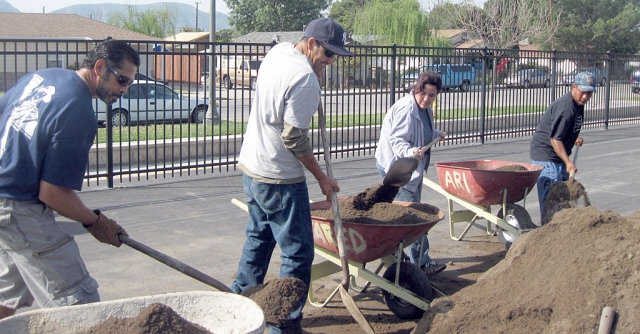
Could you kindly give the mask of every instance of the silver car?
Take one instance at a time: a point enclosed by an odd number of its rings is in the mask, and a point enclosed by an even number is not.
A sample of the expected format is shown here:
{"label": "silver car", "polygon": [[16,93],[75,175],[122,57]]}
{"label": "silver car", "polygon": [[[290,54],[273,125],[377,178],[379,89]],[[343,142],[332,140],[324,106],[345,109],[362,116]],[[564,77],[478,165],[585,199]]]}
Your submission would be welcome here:
{"label": "silver car", "polygon": [[[207,101],[203,99],[196,99],[184,96],[159,82],[135,80],[124,95],[112,105],[112,114],[110,119],[112,126],[127,126],[133,124],[139,124],[184,121],[196,123],[203,123],[208,107]],[[106,123],[106,105],[96,99],[98,124]],[[220,114],[217,107],[213,116],[213,124],[220,124]]]}
{"label": "silver car", "polygon": [[517,72],[509,77],[506,78],[504,82],[507,87],[521,87],[528,88],[536,86],[549,87],[550,85],[550,77],[548,73],[544,70],[540,69],[525,69]]}

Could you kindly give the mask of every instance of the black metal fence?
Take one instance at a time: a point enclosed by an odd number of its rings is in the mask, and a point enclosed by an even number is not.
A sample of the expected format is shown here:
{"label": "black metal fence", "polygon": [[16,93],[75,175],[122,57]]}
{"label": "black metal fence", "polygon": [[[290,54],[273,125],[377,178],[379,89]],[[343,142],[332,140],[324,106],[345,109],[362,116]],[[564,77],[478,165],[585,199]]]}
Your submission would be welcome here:
{"label": "black metal fence", "polygon": [[[345,157],[374,154],[383,116],[392,104],[407,93],[409,85],[421,70],[439,70],[447,87],[439,94],[435,108],[437,113],[436,128],[448,132],[448,140],[438,145],[455,145],[531,135],[544,111],[553,100],[569,91],[573,71],[588,69],[596,74],[599,86],[586,108],[585,128],[605,128],[618,125],[640,123],[640,94],[631,93],[630,72],[640,66],[640,56],[604,53],[598,54],[572,52],[406,47],[393,46],[349,46],[355,57],[337,57],[322,79],[324,109],[329,118],[330,146],[333,156]],[[97,114],[98,119],[104,121],[90,155],[86,173],[87,184],[109,184],[213,172],[235,168],[252,101],[254,80],[260,62],[271,46],[266,44],[230,43],[221,44],[197,43],[129,41],[140,54],[142,61],[139,71],[166,88],[158,89],[154,81],[148,81],[160,94],[141,95],[142,88],[113,105],[111,115]],[[0,93],[10,89],[20,77],[29,72],[48,67],[76,68],[97,41],[75,40],[28,40],[0,39]],[[221,118],[214,123],[201,122],[193,103],[211,104],[214,99]],[[319,159],[323,152],[319,131],[312,131],[312,140]],[[114,115],[128,117],[126,126],[113,126]],[[95,110],[104,112],[105,106],[96,101]],[[206,78],[213,71],[214,78]]]}

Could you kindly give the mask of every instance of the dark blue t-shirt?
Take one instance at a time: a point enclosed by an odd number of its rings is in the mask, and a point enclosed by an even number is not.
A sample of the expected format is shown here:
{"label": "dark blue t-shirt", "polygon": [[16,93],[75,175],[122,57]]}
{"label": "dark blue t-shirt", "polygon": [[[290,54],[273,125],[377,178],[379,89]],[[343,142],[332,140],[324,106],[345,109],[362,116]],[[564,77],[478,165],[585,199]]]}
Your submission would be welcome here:
{"label": "dark blue t-shirt", "polygon": [[40,179],[58,186],[76,190],[81,190],[89,152],[97,131],[97,127],[91,94],[87,85],[75,71],[56,68],[51,68],[29,74],[20,79],[16,85],[0,98],[0,186],[0,197],[18,200],[38,200]]}
{"label": "dark blue t-shirt", "polygon": [[532,138],[530,146],[530,159],[537,161],[548,161],[561,163],[562,159],[556,154],[549,139],[553,138],[562,142],[567,154],[570,155],[575,142],[579,136],[584,119],[584,105],[581,106],[577,104],[569,92],[553,102],[545,112]]}

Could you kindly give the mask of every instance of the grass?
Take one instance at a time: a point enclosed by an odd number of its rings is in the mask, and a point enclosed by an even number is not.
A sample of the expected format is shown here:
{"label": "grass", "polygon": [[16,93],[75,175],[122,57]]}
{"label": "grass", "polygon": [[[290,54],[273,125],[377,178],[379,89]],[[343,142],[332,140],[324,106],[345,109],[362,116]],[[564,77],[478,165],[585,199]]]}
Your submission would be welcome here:
{"label": "grass", "polygon": [[[221,125],[207,126],[200,124],[185,123],[181,124],[155,124],[117,128],[113,128],[113,142],[132,142],[181,138],[199,138],[215,136],[240,135],[246,130],[247,123],[222,121]],[[327,128],[335,128],[374,125],[380,125],[385,114],[357,114],[359,115],[331,116],[327,119]],[[546,109],[546,106],[516,106],[497,108],[491,111],[486,111],[487,116],[509,115],[542,112]],[[480,108],[471,109],[442,109],[438,111],[438,119],[455,119],[480,117]],[[106,128],[98,128],[97,143],[106,143]],[[318,118],[316,115],[311,123],[311,129],[319,129]]]}

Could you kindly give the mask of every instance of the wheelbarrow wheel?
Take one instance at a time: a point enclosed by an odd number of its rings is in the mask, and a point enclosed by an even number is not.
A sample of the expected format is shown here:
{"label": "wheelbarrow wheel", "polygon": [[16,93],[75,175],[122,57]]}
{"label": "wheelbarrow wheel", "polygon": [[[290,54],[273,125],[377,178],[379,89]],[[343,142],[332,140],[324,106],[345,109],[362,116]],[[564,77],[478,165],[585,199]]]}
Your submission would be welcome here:
{"label": "wheelbarrow wheel", "polygon": [[[529,214],[524,207],[517,204],[506,204],[506,214],[505,216],[502,209],[498,212],[497,217],[505,220],[506,223],[518,229],[534,229],[537,227],[533,222]],[[497,235],[500,242],[503,247],[508,250],[517,237],[518,236],[502,228],[496,224]]]}
{"label": "wheelbarrow wheel", "polygon": [[[411,263],[401,262],[400,265],[399,280],[398,285],[429,301],[433,299],[431,284],[426,276],[419,267]],[[391,292],[383,290],[383,294],[384,300],[389,309],[398,317],[404,319],[417,319],[423,317],[424,311],[412,304],[396,296]],[[383,278],[391,282],[395,282],[396,268],[397,262],[388,267],[383,276]]]}

